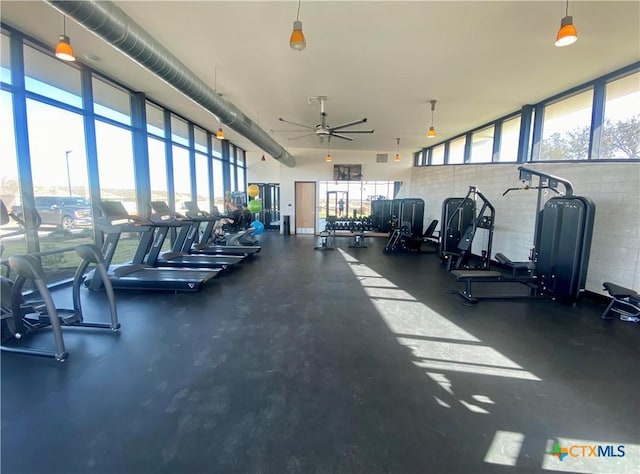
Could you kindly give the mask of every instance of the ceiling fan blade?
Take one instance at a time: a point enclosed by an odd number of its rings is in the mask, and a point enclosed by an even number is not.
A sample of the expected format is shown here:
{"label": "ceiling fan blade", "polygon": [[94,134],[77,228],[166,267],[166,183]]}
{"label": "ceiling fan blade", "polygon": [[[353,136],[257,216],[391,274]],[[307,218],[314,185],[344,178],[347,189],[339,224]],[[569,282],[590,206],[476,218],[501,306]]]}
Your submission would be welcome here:
{"label": "ceiling fan blade", "polygon": [[279,117],[279,121],[286,123],[291,124],[308,129],[313,130],[315,130],[315,127],[309,127],[311,126],[301,124],[283,119],[284,118]]}
{"label": "ceiling fan blade", "polygon": [[[372,129],[368,130],[344,130],[345,133],[350,133],[348,134],[355,133],[374,133],[374,130]],[[337,133],[343,132],[343,130],[339,130],[331,129],[330,128],[331,132],[339,132]]]}
{"label": "ceiling fan blade", "polygon": [[364,119],[357,120],[343,124],[336,126],[329,127],[330,130],[336,130],[347,127],[367,122],[367,118],[362,118]]}
{"label": "ceiling fan blade", "polygon": [[310,136],[315,135],[315,132],[311,133],[310,133],[295,137],[288,138],[289,141],[296,140],[302,138],[304,138]]}
{"label": "ceiling fan blade", "polygon": [[335,137],[343,139],[350,141],[353,141],[354,139],[345,135],[343,135],[331,132],[329,136],[331,137]]}

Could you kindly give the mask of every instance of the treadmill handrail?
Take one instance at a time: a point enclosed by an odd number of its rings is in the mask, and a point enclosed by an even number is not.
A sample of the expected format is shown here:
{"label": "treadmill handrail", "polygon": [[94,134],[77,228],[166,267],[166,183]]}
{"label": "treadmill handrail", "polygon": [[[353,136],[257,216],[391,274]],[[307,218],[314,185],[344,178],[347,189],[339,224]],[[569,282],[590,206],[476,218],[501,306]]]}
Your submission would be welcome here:
{"label": "treadmill handrail", "polygon": [[130,219],[126,220],[120,219],[112,222],[109,218],[102,216],[95,219],[95,226],[101,231],[105,233],[141,232],[147,232],[152,228],[154,224],[143,219],[138,220],[136,219]]}
{"label": "treadmill handrail", "polygon": [[194,221],[191,219],[183,218],[185,219],[179,219],[171,217],[165,219],[159,216],[153,216],[152,214],[150,220],[154,226],[161,227],[183,227],[181,226],[192,224]]}

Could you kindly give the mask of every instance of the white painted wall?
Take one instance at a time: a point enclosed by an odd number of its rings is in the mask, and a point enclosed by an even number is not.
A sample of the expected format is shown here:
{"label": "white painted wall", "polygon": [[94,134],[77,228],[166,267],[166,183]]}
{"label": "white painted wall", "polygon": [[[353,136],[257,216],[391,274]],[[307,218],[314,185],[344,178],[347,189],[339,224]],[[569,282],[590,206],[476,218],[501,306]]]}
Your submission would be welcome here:
{"label": "white painted wall", "polygon": [[[315,149],[290,149],[298,162],[295,168],[284,167],[267,155],[267,162],[260,162],[261,153],[247,153],[248,181],[281,183],[281,215],[290,215],[292,225],[295,221],[295,181],[332,181],[333,164],[362,164],[364,181],[389,180],[404,182],[399,197],[412,197],[425,199],[425,226],[433,219],[441,219],[441,205],[446,197],[465,196],[470,185],[476,185],[496,208],[496,221],[492,253],[502,252],[513,260],[527,260],[532,245],[537,191],[512,192],[503,197],[502,193],[509,187],[521,187],[516,164],[455,165],[412,168],[412,152],[401,151],[403,160],[398,163],[393,162],[393,151],[388,151],[391,162],[377,165],[375,152],[334,150],[332,163],[325,163],[326,152]],[[597,206],[586,289],[602,294],[602,282],[609,281],[640,291],[640,164],[636,162],[575,163],[537,163],[525,165],[568,180],[573,184],[575,194],[589,197]]]}
{"label": "white painted wall", "polygon": [[394,162],[395,149],[391,151],[379,151],[389,154],[389,163],[376,164],[376,152],[335,150],[330,151],[333,159],[330,164],[325,161],[327,151],[318,149],[311,149],[293,148],[288,150],[296,159],[296,166],[292,168],[284,166],[267,156],[267,162],[260,162],[261,153],[247,153],[247,170],[248,182],[279,182],[281,195],[281,216],[291,215],[292,232],[295,220],[295,181],[312,181],[316,182],[333,180],[333,164],[362,164],[363,181],[403,181],[409,188],[413,161],[412,152],[400,150],[402,158],[401,162]]}
{"label": "white painted wall", "polygon": [[[255,182],[264,183],[280,183],[280,169],[282,165],[268,154],[260,152],[252,152],[246,151],[247,175],[247,183]],[[266,161],[260,161],[264,154]]]}
{"label": "white painted wall", "polygon": [[[602,293],[602,282],[611,281],[637,291],[640,287],[640,164],[636,163],[538,163],[525,166],[570,180],[574,189],[574,194],[590,198],[596,204],[596,212],[593,239],[586,288],[591,291]],[[446,197],[465,196],[470,185],[476,185],[496,208],[496,219],[492,254],[502,252],[513,260],[527,260],[532,244],[537,190],[512,192],[503,197],[502,193],[508,188],[523,186],[518,179],[518,164],[490,164],[484,165],[437,166],[413,168],[410,196],[402,190],[405,196],[425,199],[425,225],[433,219],[441,219],[441,204]]]}

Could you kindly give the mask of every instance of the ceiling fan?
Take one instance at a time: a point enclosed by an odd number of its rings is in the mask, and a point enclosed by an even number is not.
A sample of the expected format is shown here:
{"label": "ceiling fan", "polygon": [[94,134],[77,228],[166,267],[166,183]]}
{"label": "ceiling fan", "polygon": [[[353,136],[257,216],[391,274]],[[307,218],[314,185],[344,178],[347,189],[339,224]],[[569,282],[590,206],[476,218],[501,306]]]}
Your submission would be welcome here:
{"label": "ceiling fan", "polygon": [[[317,100],[320,104],[320,109],[321,123],[314,127],[286,120],[280,116],[279,121],[300,127],[304,129],[312,130],[312,132],[296,137],[289,138],[289,140],[295,140],[313,135],[320,137],[321,143],[325,137],[329,138],[334,137],[350,141],[355,139],[342,133],[354,134],[355,133],[373,133],[374,129],[364,130],[343,130],[346,128],[363,123],[367,123],[367,118],[361,119],[335,126],[331,126],[326,123],[327,115],[324,110],[324,103],[327,99],[327,96],[307,97],[309,105],[312,101]],[[298,130],[290,130],[293,131],[300,131]]]}

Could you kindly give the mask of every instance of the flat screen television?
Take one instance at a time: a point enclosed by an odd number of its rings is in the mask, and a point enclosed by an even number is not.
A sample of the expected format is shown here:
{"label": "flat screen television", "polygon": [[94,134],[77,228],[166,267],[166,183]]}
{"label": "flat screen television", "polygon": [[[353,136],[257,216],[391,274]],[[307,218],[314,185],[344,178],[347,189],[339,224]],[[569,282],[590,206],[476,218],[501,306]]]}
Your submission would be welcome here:
{"label": "flat screen television", "polygon": [[362,181],[362,165],[358,164],[334,164],[334,181]]}

